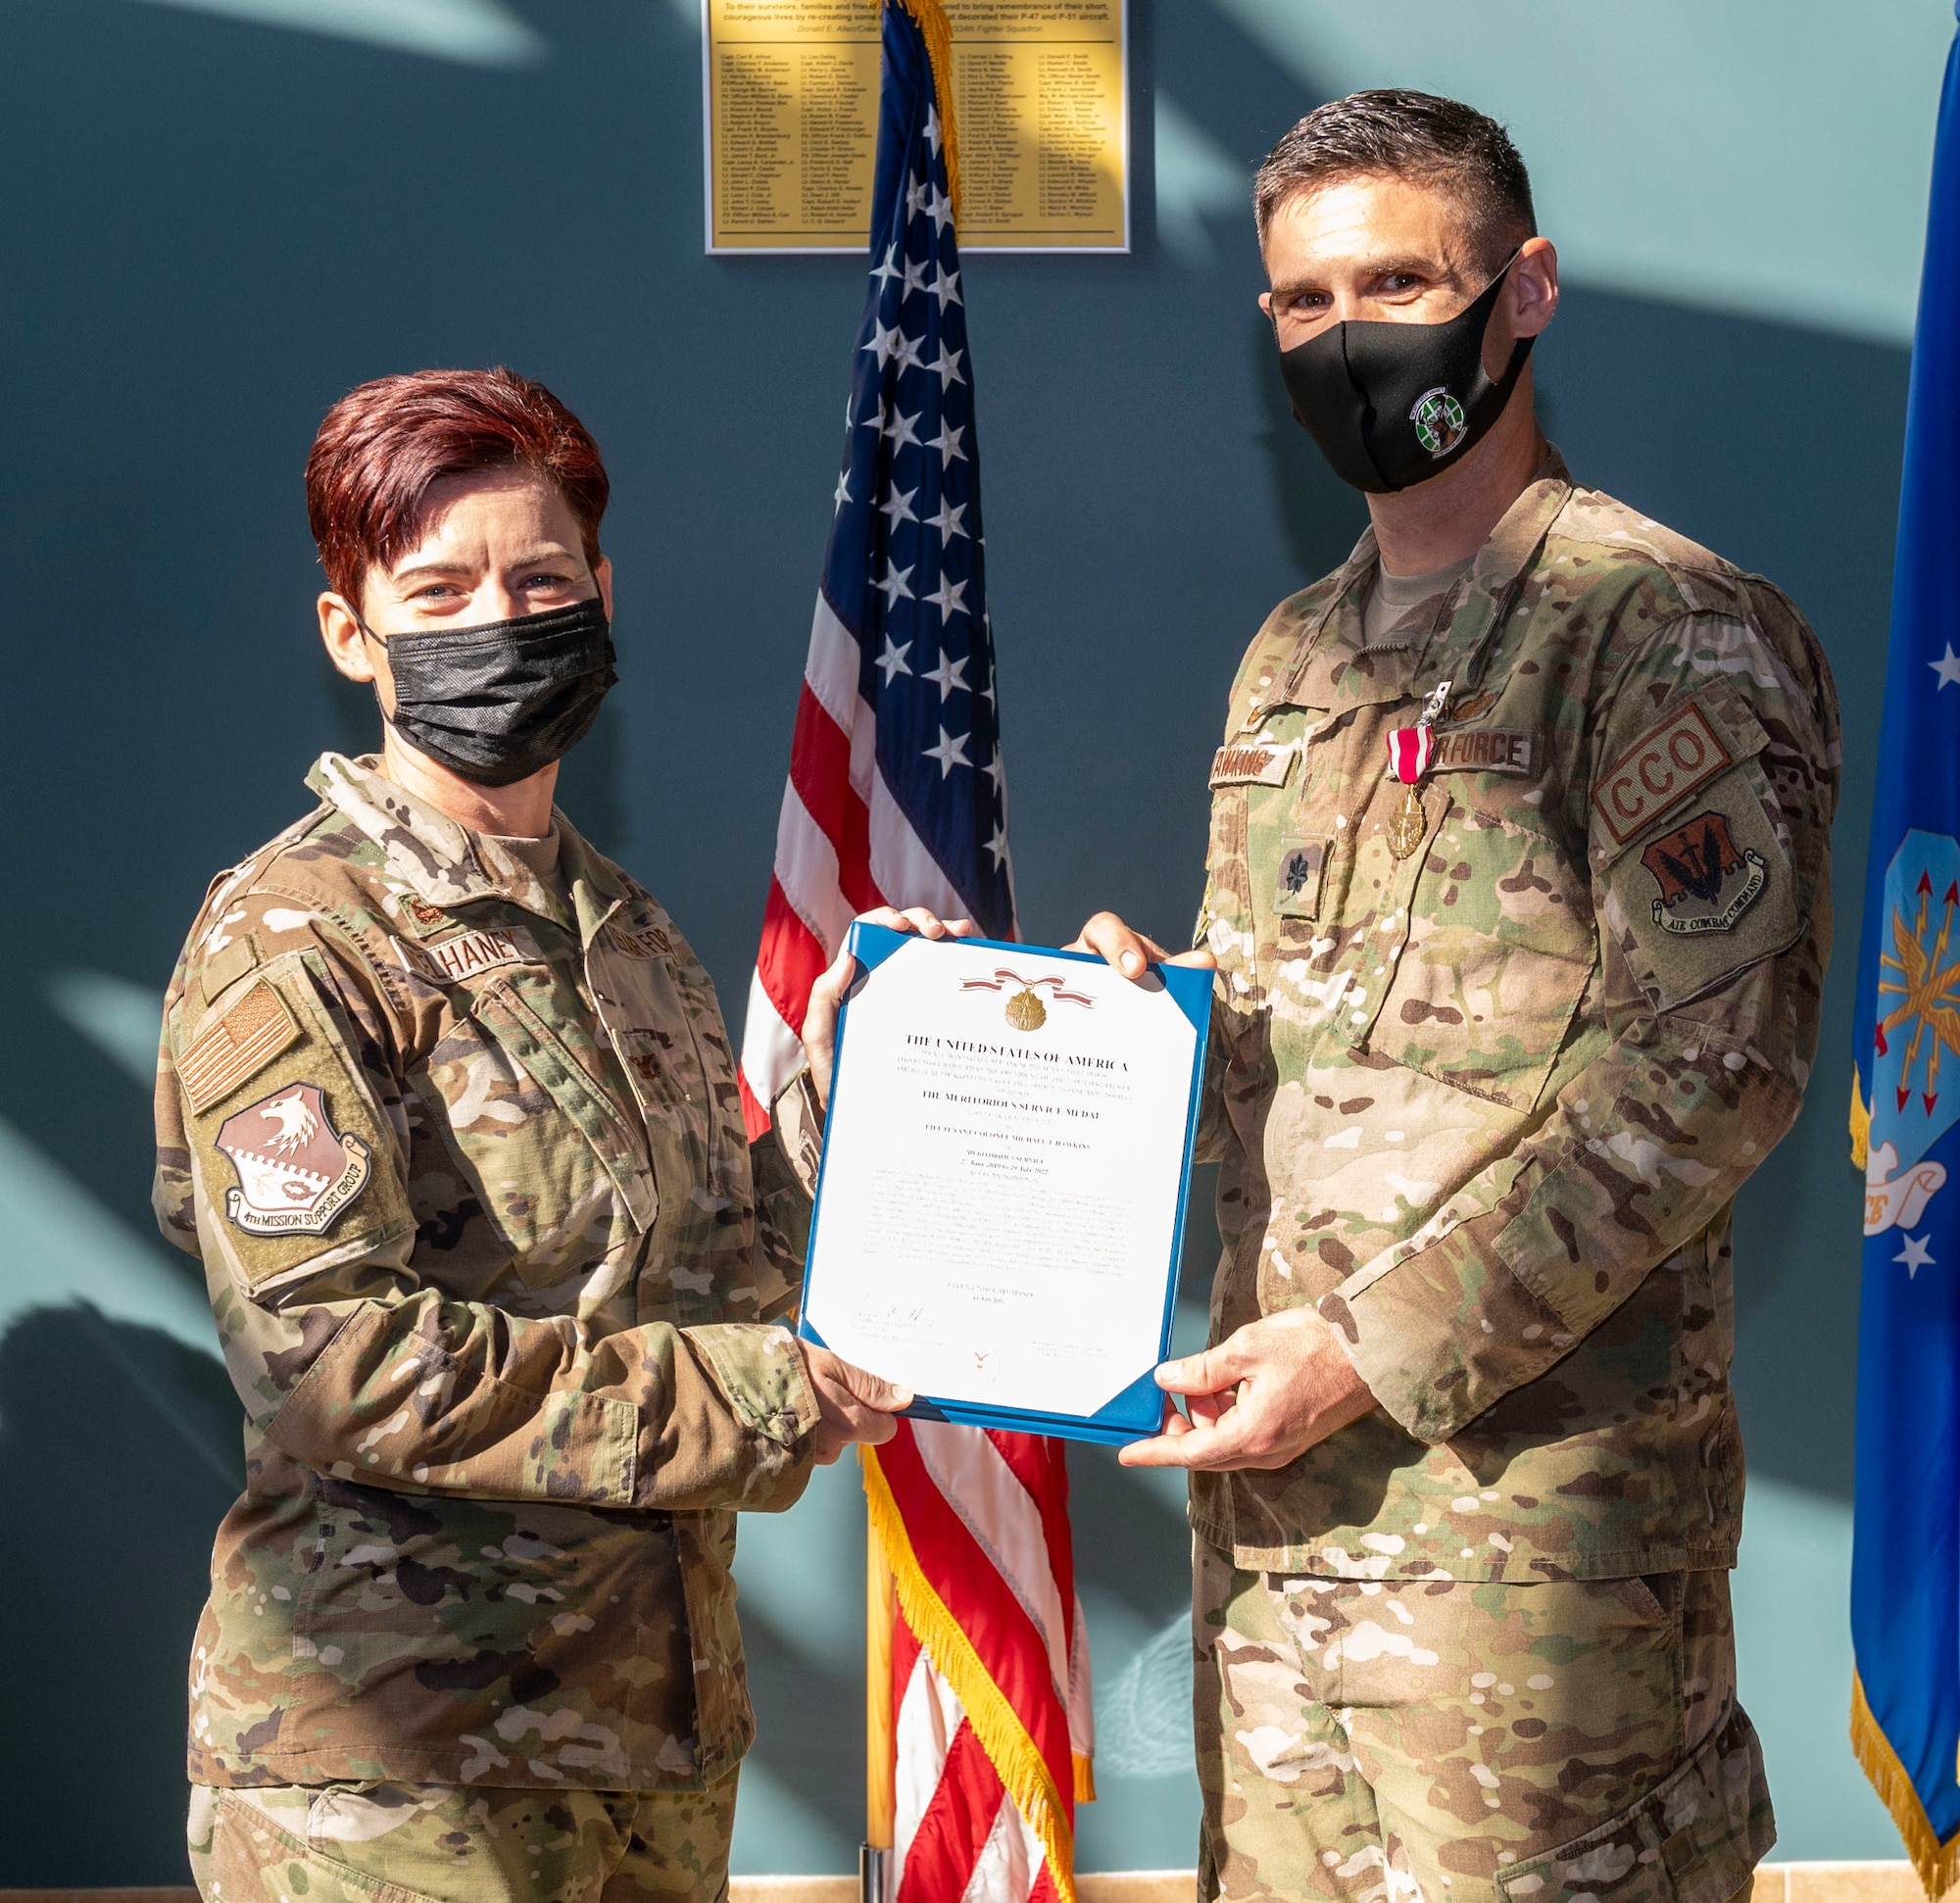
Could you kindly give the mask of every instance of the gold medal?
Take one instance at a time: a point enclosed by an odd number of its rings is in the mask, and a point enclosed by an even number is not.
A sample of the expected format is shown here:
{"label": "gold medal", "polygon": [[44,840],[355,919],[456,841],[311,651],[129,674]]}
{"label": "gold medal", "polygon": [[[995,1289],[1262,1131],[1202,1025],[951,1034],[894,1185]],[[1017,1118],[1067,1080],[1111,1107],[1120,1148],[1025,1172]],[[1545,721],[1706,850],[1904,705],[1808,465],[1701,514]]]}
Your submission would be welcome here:
{"label": "gold medal", "polygon": [[1398,861],[1405,860],[1420,848],[1427,831],[1427,815],[1415,785],[1406,786],[1403,803],[1389,823],[1387,830],[1387,842],[1393,857]]}
{"label": "gold medal", "polygon": [[1038,1030],[1046,1023],[1048,1014],[1044,1002],[1032,988],[1025,988],[1008,999],[1005,1008],[1006,1021],[1015,1029],[1028,1034]]}

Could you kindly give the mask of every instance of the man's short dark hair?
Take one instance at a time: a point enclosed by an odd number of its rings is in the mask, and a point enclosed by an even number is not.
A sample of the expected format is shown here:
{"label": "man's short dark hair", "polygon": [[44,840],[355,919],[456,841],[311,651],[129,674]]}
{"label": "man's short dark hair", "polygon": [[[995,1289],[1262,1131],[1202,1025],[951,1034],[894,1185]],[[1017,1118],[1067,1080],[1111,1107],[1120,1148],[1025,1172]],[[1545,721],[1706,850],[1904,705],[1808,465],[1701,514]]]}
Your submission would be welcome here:
{"label": "man's short dark hair", "polygon": [[1306,115],[1281,139],[1256,171],[1253,190],[1255,217],[1261,242],[1278,209],[1297,194],[1342,179],[1362,176],[1391,176],[1450,191],[1464,201],[1484,268],[1494,269],[1537,229],[1528,171],[1504,127],[1469,106],[1443,97],[1402,89],[1374,89],[1326,103]]}

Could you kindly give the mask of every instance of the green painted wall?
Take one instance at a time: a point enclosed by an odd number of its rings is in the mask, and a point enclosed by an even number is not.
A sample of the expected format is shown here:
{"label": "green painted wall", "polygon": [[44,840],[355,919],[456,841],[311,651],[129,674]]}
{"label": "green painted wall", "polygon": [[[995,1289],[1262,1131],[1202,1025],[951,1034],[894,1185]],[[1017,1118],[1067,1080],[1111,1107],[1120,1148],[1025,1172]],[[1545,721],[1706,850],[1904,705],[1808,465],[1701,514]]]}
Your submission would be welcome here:
{"label": "green painted wall", "polygon": [[[0,0],[0,615],[8,721],[0,782],[20,854],[0,935],[0,1884],[159,1882],[180,1877],[182,1669],[213,1528],[237,1481],[236,1420],[193,1280],[148,1227],[148,1057],[161,985],[208,876],[304,809],[300,774],[319,747],[367,745],[374,719],[318,654],[299,469],[318,415],[354,381],[420,365],[509,361],[551,383],[594,425],[612,465],[623,683],[566,775],[565,803],[684,922],[738,1018],[761,909],[863,273],[848,260],[710,260],[701,255],[699,52],[687,0]],[[1348,86],[1403,79],[1460,93],[1514,124],[1571,283],[1539,361],[1550,426],[1580,474],[1787,585],[1820,627],[1845,703],[1846,792],[1839,827],[1838,915],[1856,918],[1875,742],[1910,317],[1946,9],[1931,1],[1572,7],[1548,1],[1132,0],[1140,212],[1131,259],[973,259],[967,265],[1024,929],[1051,938],[1106,903],[1168,936],[1185,930],[1200,886],[1204,772],[1232,662],[1270,604],[1344,555],[1360,517],[1286,415],[1259,317],[1245,171],[1302,109]],[[1809,1111],[1744,1198],[1739,1234],[1740,1381],[1753,1480],[1740,1595],[1743,1691],[1766,1734],[1789,1856],[1891,1855],[1894,1839],[1842,1746],[1857,1205],[1841,1144],[1851,956],[1844,950]],[[751,1524],[741,1565],[763,1738],[745,1781],[740,1859],[746,1869],[845,1868],[858,1834],[860,1523],[849,1474],[829,1473],[792,1516]],[[1188,1864],[1196,1822],[1179,1683],[1183,1539],[1177,1495],[1086,1452],[1072,1467],[1105,1736],[1102,1802],[1084,1815],[1086,1865]]]}

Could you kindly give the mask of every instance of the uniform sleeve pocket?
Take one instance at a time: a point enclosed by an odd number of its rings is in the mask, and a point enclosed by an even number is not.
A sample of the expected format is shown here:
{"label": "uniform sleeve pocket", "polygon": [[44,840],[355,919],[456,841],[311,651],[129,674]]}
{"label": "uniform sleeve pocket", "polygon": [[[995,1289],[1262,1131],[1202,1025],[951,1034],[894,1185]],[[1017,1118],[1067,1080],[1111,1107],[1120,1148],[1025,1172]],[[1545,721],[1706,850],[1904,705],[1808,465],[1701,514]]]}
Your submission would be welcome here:
{"label": "uniform sleeve pocket", "polygon": [[1621,1813],[1592,1830],[1540,1857],[1497,1872],[1496,1886],[1508,1903],[1725,1903],[1744,1887],[1753,1869],[1775,1843],[1775,1828],[1759,1742],[1740,1707],[1664,1781]]}
{"label": "uniform sleeve pocket", "polygon": [[[344,1013],[319,996],[300,959],[278,961],[178,1058],[190,1114],[188,1131],[206,1204],[207,1245],[219,1241],[230,1271],[255,1299],[270,1304],[344,1263],[376,1253],[414,1231],[403,1176],[402,1147],[357,1056],[362,1043]],[[201,1109],[194,1079],[209,1084]]]}
{"label": "uniform sleeve pocket", "polygon": [[1767,779],[1754,758],[1746,758],[1701,790],[1689,805],[1627,845],[1607,869],[1604,913],[1635,977],[1658,1010],[1675,1007],[1794,942],[1802,928],[1802,910],[1788,858],[1771,815],[1776,809]]}

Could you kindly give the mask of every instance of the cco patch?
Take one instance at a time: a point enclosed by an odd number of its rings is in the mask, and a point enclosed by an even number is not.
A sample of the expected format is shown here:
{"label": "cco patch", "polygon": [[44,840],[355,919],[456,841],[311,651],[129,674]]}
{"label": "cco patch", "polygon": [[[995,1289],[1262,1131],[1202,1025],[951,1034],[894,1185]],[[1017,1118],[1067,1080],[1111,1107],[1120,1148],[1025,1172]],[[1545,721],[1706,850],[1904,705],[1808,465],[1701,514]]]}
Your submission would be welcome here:
{"label": "cco patch", "polygon": [[1625,847],[1643,829],[1735,763],[1730,750],[1701,707],[1690,700],[1641,735],[1603,773],[1592,796],[1592,806],[1616,847]]}
{"label": "cco patch", "polygon": [[1765,856],[1751,849],[1735,847],[1725,815],[1712,809],[1695,814],[1683,826],[1648,845],[1640,859],[1658,889],[1651,905],[1652,921],[1663,930],[1683,937],[1729,931],[1764,891],[1768,876]]}

